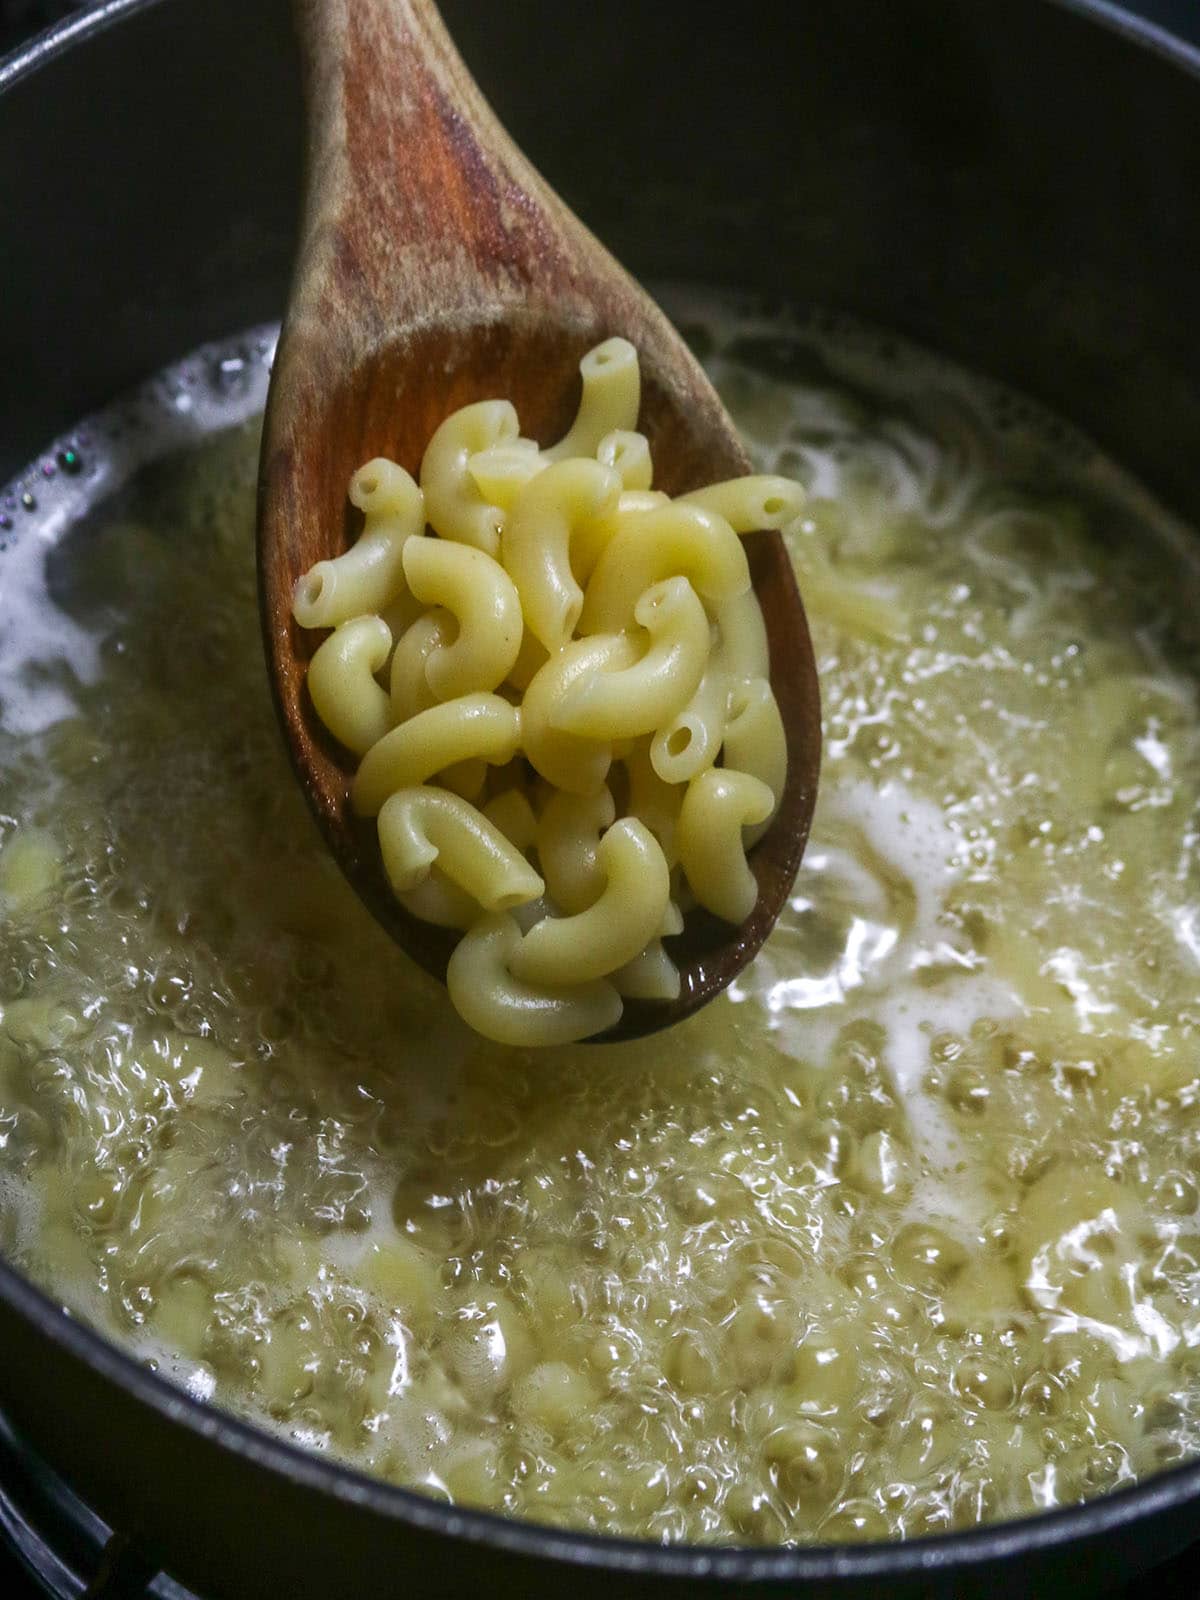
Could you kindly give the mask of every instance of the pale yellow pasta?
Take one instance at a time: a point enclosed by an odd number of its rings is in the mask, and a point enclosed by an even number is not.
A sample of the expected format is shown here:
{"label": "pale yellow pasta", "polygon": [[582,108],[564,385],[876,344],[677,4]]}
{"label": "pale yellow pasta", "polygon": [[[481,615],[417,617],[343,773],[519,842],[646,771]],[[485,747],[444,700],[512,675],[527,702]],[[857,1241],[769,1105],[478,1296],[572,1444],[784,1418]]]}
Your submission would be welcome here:
{"label": "pale yellow pasta", "polygon": [[512,914],[496,913],[483,918],[467,931],[452,954],[447,969],[447,986],[452,1003],[466,1022],[478,1032],[502,1043],[526,1046],[549,1046],[589,1038],[613,1026],[621,1018],[622,1000],[612,983],[604,979],[571,983],[553,988],[525,982],[514,977],[509,964],[522,942],[522,933]]}
{"label": "pale yellow pasta", "polygon": [[471,455],[467,463],[468,472],[482,499],[506,513],[511,510],[520,491],[530,479],[545,468],[547,461],[538,448],[536,441],[519,437],[503,444],[496,445]]}
{"label": "pale yellow pasta", "polygon": [[640,372],[636,348],[626,339],[614,337],[593,348],[581,360],[579,368],[582,382],[581,398],[576,416],[568,433],[545,453],[551,461],[573,457],[594,457],[602,438],[615,430],[631,431],[636,428],[640,403]]}
{"label": "pale yellow pasta", "polygon": [[580,633],[614,632],[634,626],[633,611],[639,597],[652,585],[672,576],[685,575],[702,599],[714,605],[750,589],[749,569],[742,543],[724,518],[699,506],[670,505],[630,514],[618,527],[601,552],[587,586],[579,624]]}
{"label": "pale yellow pasta", "polygon": [[512,581],[499,562],[472,546],[435,538],[424,538],[408,542],[403,557],[405,578],[414,597],[451,614],[458,625],[454,640],[435,645],[424,659],[424,672],[430,688],[438,700],[450,700],[473,692],[494,690],[503,682],[516,661],[522,638],[522,602]]}
{"label": "pale yellow pasta", "polygon": [[471,757],[451,764],[437,775],[439,784],[468,801],[476,801],[482,794],[487,781],[488,762],[480,757]]}
{"label": "pale yellow pasta", "polygon": [[14,915],[42,899],[62,880],[63,848],[52,832],[27,823],[8,834],[0,844],[0,920],[7,914]]}
{"label": "pale yellow pasta", "polygon": [[806,496],[802,487],[792,480],[773,475],[748,475],[707,486],[679,497],[679,503],[702,506],[724,517],[738,535],[765,529],[781,529],[793,521],[803,508]]}
{"label": "pale yellow pasta", "polygon": [[669,869],[656,840],[645,826],[633,818],[621,818],[606,831],[598,843],[598,863],[605,880],[601,893],[587,909],[566,917],[546,917],[529,930],[508,960],[513,975],[527,983],[557,985],[602,978],[635,957],[659,932],[670,897]]}
{"label": "pale yellow pasta", "polygon": [[628,781],[628,792],[625,804],[626,813],[635,816],[648,826],[657,839],[670,866],[674,866],[678,859],[676,834],[678,818],[684,792],[683,785],[664,782],[655,770],[650,758],[650,741],[642,738],[622,758]]}
{"label": "pale yellow pasta", "polygon": [[672,868],[672,905],[681,917],[686,917],[698,904],[695,896],[692,892],[681,865],[677,862]]}
{"label": "pale yellow pasta", "polygon": [[649,747],[650,761],[659,777],[665,782],[675,784],[690,782],[716,761],[724,735],[727,718],[729,680],[718,664],[711,659],[699,686],[686,706],[672,721],[654,734]]}
{"label": "pale yellow pasta", "polygon": [[552,652],[568,642],[576,630],[585,597],[571,567],[572,544],[578,531],[616,506],[622,483],[616,471],[593,460],[573,459],[556,462],[530,481],[519,494],[500,543],[503,566],[518,589],[527,627]]}
{"label": "pale yellow pasta", "polygon": [[426,506],[420,489],[403,467],[379,457],[359,469],[351,480],[350,499],[365,513],[364,529],[354,545],[340,556],[318,562],[297,581],[293,598],[293,616],[305,628],[332,627],[367,613],[377,614],[403,591],[402,552],[407,540],[423,531]]}
{"label": "pale yellow pasta", "polygon": [[621,670],[631,665],[639,653],[631,637],[620,634],[573,641],[548,660],[530,682],[522,703],[522,751],[539,774],[556,787],[578,795],[594,793],[604,781],[612,761],[612,742],[586,739],[554,727],[550,717],[555,707],[571,684],[599,671]]}
{"label": "pale yellow pasta", "polygon": [[393,600],[379,610],[378,614],[388,627],[393,640],[397,640],[425,613],[425,609],[408,591],[406,586]]}
{"label": "pale yellow pasta", "polygon": [[663,1003],[678,998],[683,979],[662,942],[683,932],[685,908],[698,904],[740,922],[756,895],[745,852],[772,814],[786,775],[786,738],[769,682],[767,637],[739,534],[791,520],[804,500],[800,487],[765,475],[723,483],[675,501],[654,489],[650,444],[636,428],[641,378],[633,346],[613,338],[583,357],[580,408],[568,434],[548,451],[520,435],[516,410],[503,400],[465,406],[437,428],[421,464],[421,488],[391,462],[374,461],[356,475],[351,495],[368,515],[363,540],[299,593],[371,599],[317,650],[309,670],[314,704],[325,725],[360,759],[350,798],[359,815],[375,816],[385,874],[400,904],[417,919],[461,933],[447,972],[452,1002],[472,1027],[501,1043],[538,1046],[600,1035],[619,1019],[624,999]]}
{"label": "pale yellow pasta", "polygon": [[507,685],[522,693],[526,690],[536,673],[545,665],[549,658],[549,653],[530,630],[526,628],[518,655],[506,681]]}
{"label": "pale yellow pasta", "polygon": [[669,898],[657,935],[639,954],[612,974],[612,981],[622,996],[647,1000],[672,1000],[677,999],[681,988],[680,973],[663,946],[661,939],[678,935],[684,929],[684,918],[676,902]]}
{"label": "pale yellow pasta", "polygon": [[433,653],[452,644],[457,634],[457,624],[449,612],[436,608],[418,617],[398,640],[393,651],[389,673],[392,722],[399,724],[436,704],[437,698],[429,684],[425,669],[426,662]]}
{"label": "pale yellow pasta", "polygon": [[508,401],[496,400],[471,404],[451,414],[436,430],[424,454],[420,469],[420,482],[425,498],[427,520],[443,538],[456,540],[495,556],[506,517],[503,508],[483,497],[467,467],[473,455],[516,440],[519,434],[516,411]]}
{"label": "pale yellow pasta", "polygon": [[617,429],[604,436],[597,447],[596,456],[599,462],[616,470],[621,478],[623,489],[627,492],[650,491],[653,471],[648,439],[640,432]]}
{"label": "pale yellow pasta", "polygon": [[391,634],[380,617],[368,614],[342,624],[322,642],[309,663],[306,682],[315,711],[336,739],[354,753],[361,756],[393,726],[390,697],[374,676],[384,665],[392,645]]}
{"label": "pale yellow pasta", "polygon": [[549,894],[562,911],[575,914],[593,904],[603,890],[605,878],[598,856],[601,835],[615,822],[616,810],[611,790],[604,786],[591,796],[581,796],[558,790],[551,794],[538,820],[536,840],[539,860]]}
{"label": "pale yellow pasta", "polygon": [[675,1001],[681,992],[681,981],[678,969],[665,950],[660,939],[655,939],[638,955],[611,974],[611,981],[623,997],[645,1000]]}
{"label": "pale yellow pasta", "polygon": [[435,863],[449,882],[457,886],[487,911],[504,910],[539,898],[545,885],[523,855],[494,824],[466,800],[438,788],[423,786],[398,790],[389,796],[379,812],[378,829],[383,860],[390,884],[398,894],[413,890],[426,879]]}
{"label": "pale yellow pasta", "polygon": [[718,633],[716,650],[718,662],[732,680],[742,680],[754,677],[769,678],[769,649],[765,624],[759,603],[750,589],[721,603],[715,611]]}
{"label": "pale yellow pasta", "polygon": [[770,815],[747,831],[747,844],[752,845],[762,836],[776,812],[782,799],[788,764],[786,734],[777,701],[766,678],[755,678],[732,686],[729,697],[729,712],[723,739],[723,761],[726,768],[750,774],[766,784],[774,796]]}
{"label": "pale yellow pasta", "polygon": [[651,489],[641,490],[630,490],[623,491],[617,502],[617,512],[622,515],[633,512],[651,511],[670,504],[672,499],[665,492]]}
{"label": "pale yellow pasta", "polygon": [[537,839],[538,821],[528,798],[519,788],[508,788],[496,795],[482,808],[484,816],[523,854],[534,848]]}
{"label": "pale yellow pasta", "polygon": [[710,650],[710,625],[703,605],[686,577],[671,577],[650,587],[634,606],[634,621],[646,632],[646,651],[628,668],[594,672],[568,686],[550,712],[552,726],[591,739],[610,739],[648,734],[670,722],[689,702],[703,677]]}
{"label": "pale yellow pasta", "polygon": [[679,823],[680,861],[698,903],[728,922],[741,923],[754,909],[758,892],[755,878],[747,863],[743,829],[760,823],[770,815],[774,802],[769,787],[752,775],[725,769],[709,769],[689,785],[682,805]]}
{"label": "pale yellow pasta", "polygon": [[553,908],[544,894],[537,900],[513,907],[509,913],[523,935],[545,917],[552,914]]}
{"label": "pale yellow pasta", "polygon": [[661,491],[648,490],[624,490],[619,496],[614,507],[602,516],[597,516],[576,528],[571,547],[571,566],[579,583],[586,586],[602,551],[618,528],[631,512],[654,510],[670,504],[670,497]]}
{"label": "pale yellow pasta", "polygon": [[420,920],[439,926],[464,931],[474,925],[480,914],[480,907],[474,899],[448,880],[435,865],[427,878],[414,889],[396,894],[398,901],[409,913]]}
{"label": "pale yellow pasta", "polygon": [[359,815],[376,815],[388,796],[397,789],[425,784],[429,779],[462,761],[481,759],[497,765],[509,761],[519,746],[521,735],[521,713],[508,702],[495,694],[477,693],[451,703],[434,706],[394,728],[366,753],[350,790],[354,807]]}

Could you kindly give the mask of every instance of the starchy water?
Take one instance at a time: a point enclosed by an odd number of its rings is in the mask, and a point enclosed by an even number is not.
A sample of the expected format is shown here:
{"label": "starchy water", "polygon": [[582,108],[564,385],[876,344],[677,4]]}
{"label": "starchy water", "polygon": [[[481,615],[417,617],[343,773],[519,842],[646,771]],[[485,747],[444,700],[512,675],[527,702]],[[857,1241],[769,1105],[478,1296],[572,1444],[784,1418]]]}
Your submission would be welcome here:
{"label": "starchy water", "polygon": [[63,1303],[191,1391],[312,1448],[446,1500],[646,1539],[794,1542],[914,1536],[1079,1500],[1190,1456],[1200,1441],[1200,1122],[1196,575],[1186,532],[1073,431],[1019,399],[869,329],[677,290],[667,301],[710,368],[762,468],[801,478],[811,499],[787,535],[813,626],[824,701],[825,759],[813,838],[787,911],[761,956],[727,995],[679,1028],[640,1044],[527,1053],[480,1042],[374,924],[330,862],[281,749],[259,644],[252,552],[257,427],[272,339],[268,329],[202,352],[88,426],[83,472],[22,477],[0,559],[0,1250]]}

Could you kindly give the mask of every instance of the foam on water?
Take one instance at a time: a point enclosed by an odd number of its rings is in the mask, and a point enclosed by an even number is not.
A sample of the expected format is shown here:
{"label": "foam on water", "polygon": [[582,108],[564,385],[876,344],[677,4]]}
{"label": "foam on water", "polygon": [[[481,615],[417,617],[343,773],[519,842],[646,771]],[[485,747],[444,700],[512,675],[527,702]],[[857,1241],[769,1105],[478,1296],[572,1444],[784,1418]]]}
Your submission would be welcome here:
{"label": "foam on water", "polygon": [[[295,1441],[453,1499],[653,1538],[834,1538],[875,1533],[924,1532],[1091,1491],[1077,1457],[1117,1433],[1141,1472],[1164,1441],[1140,1434],[1135,1389],[1103,1415],[1083,1390],[1075,1403],[1090,1432],[1059,1446],[1017,1396],[1031,1363],[1072,1364],[1041,1348],[1009,1254],[983,1264],[1012,1278],[960,1339],[941,1317],[936,1256],[904,1257],[907,1224],[940,1227],[980,1261],[999,1193],[1008,1227],[1049,1226],[1022,1211],[1046,1166],[1047,1127],[1103,1182],[1141,1161],[1135,1222],[1164,1228],[1143,1194],[1166,1192],[1180,1239],[1194,1213],[1186,1130],[1149,1151],[1136,1124],[1109,1126],[1108,1075],[1129,1067],[1104,1030],[1118,1010],[1156,1051],[1173,1027],[1138,991],[1136,961],[1102,969],[1044,891],[1089,850],[1052,810],[1053,782],[1017,789],[1038,708],[1014,670],[1008,720],[988,725],[970,655],[973,585],[990,598],[1047,693],[1071,688],[1038,652],[1043,622],[1078,605],[1088,573],[1061,567],[1033,578],[977,501],[997,480],[995,440],[1016,475],[1072,482],[1171,541],[1170,520],[1076,433],[1023,400],[859,324],[670,290],[675,319],[695,328],[763,467],[803,476],[814,501],[853,507],[848,524],[792,533],[797,560],[824,538],[859,594],[913,610],[901,560],[862,560],[933,531],[917,575],[944,586],[945,656],[919,598],[913,635],[842,639],[835,611],[818,634],[834,714],[813,840],[781,927],[729,995],[669,1041],[530,1058],[481,1046],[422,980],[404,972],[324,857],[272,741],[248,577],[250,436],[206,447],[241,486],[219,504],[234,535],[188,565],[186,540],[146,587],[127,639],[106,633],[112,608],[60,605],[48,553],[144,466],[257,414],[265,392],[273,329],[207,347],[72,433],[10,487],[13,530],[0,536],[0,635],[0,735],[42,811],[0,804],[0,852],[14,829],[54,828],[53,782],[87,797],[71,814],[58,894],[0,929],[0,982],[50,1008],[33,1043],[0,1030],[0,1086],[11,1076],[14,1120],[0,1095],[0,1243],[62,1297],[197,1397],[235,1407]],[[1088,1344],[1178,1362],[1180,1314],[1151,1288],[1105,1306],[1095,1285],[1048,1281],[1086,1375]],[[88,743],[87,716],[109,679],[126,695],[173,655],[179,618],[157,609],[184,575],[183,632],[204,602],[208,559],[239,586],[200,640],[210,676],[190,699],[184,675],[148,687],[145,719],[120,722],[107,753]],[[912,1442],[981,1351],[1014,1382],[999,1412],[966,1406],[931,1465]],[[996,859],[1024,871],[1043,829],[1056,857],[1035,885],[1027,950],[1006,941],[1017,889],[997,881]],[[1156,723],[1133,729],[1129,750],[1162,788],[1191,781],[1178,738]],[[829,1483],[795,1492],[777,1430],[801,1405]],[[1151,629],[1139,683],[1126,660],[1119,687],[1189,705],[1184,676]],[[1192,976],[1195,927],[1166,893],[1154,911]],[[149,502],[151,535],[196,527],[170,498]],[[1200,1404],[1171,1367],[1186,1420],[1168,1443],[1200,1433]],[[7,1139],[25,1138],[30,1182],[3,1177]],[[1141,846],[1134,812],[1110,823],[1126,855]],[[1164,1253],[1156,1269],[1192,1293],[1191,1269]],[[939,673],[974,697],[965,727]],[[1029,1471],[1010,1466],[1018,1429],[1032,1441]],[[69,448],[84,470],[45,472]],[[937,714],[906,719],[921,690]],[[959,759],[976,775],[952,794]]]}
{"label": "foam on water", "polygon": [[[21,617],[21,625],[0,627],[0,728],[15,734],[39,733],[73,711],[73,701],[53,670],[65,663],[82,683],[95,682],[99,664],[100,635],[71,618],[54,600],[48,586],[47,558],[68,529],[128,482],[144,466],[262,412],[279,328],[264,324],[235,339],[209,343],[49,445],[37,462],[0,491],[12,527],[0,535],[0,610],[6,618]],[[71,472],[56,466],[63,459],[79,465]],[[22,503],[32,498],[36,504],[26,511]]]}

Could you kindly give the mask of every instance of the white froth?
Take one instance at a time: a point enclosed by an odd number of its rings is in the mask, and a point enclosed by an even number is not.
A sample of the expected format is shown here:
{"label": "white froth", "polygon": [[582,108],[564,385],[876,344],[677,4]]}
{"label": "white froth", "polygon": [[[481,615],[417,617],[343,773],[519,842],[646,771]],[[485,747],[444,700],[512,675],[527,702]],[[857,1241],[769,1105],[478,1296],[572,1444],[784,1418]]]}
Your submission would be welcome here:
{"label": "white froth", "polygon": [[[0,504],[19,503],[23,492],[35,495],[36,511],[13,510],[14,529],[0,536],[0,618],[20,616],[22,627],[0,626],[0,729],[18,736],[40,733],[76,711],[74,699],[61,680],[63,668],[83,684],[96,682],[102,633],[82,626],[61,608],[51,593],[47,571],[50,554],[67,529],[127,483],[145,464],[255,416],[263,410],[277,330],[263,326],[233,343],[210,344],[151,380],[126,399],[87,420],[75,433],[88,441],[81,455],[85,469],[76,477],[62,470],[49,479],[34,468],[0,491]],[[70,437],[52,442],[41,458],[52,464],[57,453],[74,444]]]}

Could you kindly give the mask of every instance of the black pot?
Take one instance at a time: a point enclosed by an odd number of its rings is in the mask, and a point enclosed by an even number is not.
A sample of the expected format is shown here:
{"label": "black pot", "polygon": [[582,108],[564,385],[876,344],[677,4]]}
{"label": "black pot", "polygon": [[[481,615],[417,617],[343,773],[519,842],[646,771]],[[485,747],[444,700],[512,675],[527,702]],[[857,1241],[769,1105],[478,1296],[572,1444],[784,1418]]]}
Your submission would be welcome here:
{"label": "black pot", "polygon": [[[1194,522],[1200,513],[1200,59],[1096,0],[836,0],[699,9],[680,0],[617,0],[587,8],[530,0],[493,7],[447,0],[447,20],[515,138],[623,260],[644,277],[694,277],[857,312],[1015,385],[1070,417]],[[982,1597],[1003,1583],[1013,1595],[1099,1592],[1200,1538],[1200,1464],[1071,1511],[967,1534],[895,1545],[786,1552],[674,1549],[565,1534],[445,1507],[345,1471],[192,1401],[77,1324],[10,1270],[0,1265],[0,1406],[83,1495],[180,1579],[224,1600],[252,1597],[498,1596],[776,1594]],[[198,343],[279,314],[284,302],[298,205],[301,133],[296,64],[283,0],[111,0],[0,67],[0,480],[76,418]]]}

